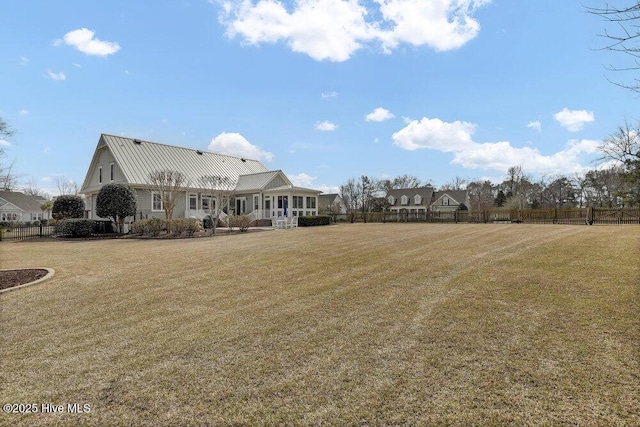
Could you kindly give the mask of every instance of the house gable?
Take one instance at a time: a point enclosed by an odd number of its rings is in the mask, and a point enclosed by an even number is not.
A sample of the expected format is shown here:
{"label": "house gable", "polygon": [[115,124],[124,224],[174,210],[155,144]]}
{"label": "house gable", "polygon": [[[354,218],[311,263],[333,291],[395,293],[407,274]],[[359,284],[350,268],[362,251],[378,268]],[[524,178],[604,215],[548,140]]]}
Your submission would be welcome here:
{"label": "house gable", "polygon": [[[20,192],[6,191],[0,191],[0,206],[4,207],[5,205],[9,204],[13,205],[13,209],[18,209],[23,212],[34,212],[36,213],[41,212],[41,205],[47,201],[45,199],[37,196],[31,196]],[[9,205],[5,207],[9,210]]]}
{"label": "house gable", "polygon": [[0,200],[0,212],[24,212],[24,210],[13,204],[12,203]]}
{"label": "house gable", "polygon": [[[235,181],[242,175],[264,172],[268,170],[258,161],[225,155],[129,138],[103,134],[100,138],[80,193],[84,194],[97,192],[101,186],[108,182],[118,182],[125,183],[138,188],[148,188],[151,184],[149,175],[153,172],[159,170],[175,170],[184,174],[187,180],[189,188],[195,189],[202,188],[202,178],[209,176],[223,176]],[[111,166],[112,162],[114,169],[113,181],[111,179]],[[102,180],[100,183],[100,167],[102,167]]]}
{"label": "house gable", "polygon": [[439,208],[447,207],[449,206],[457,208],[459,205],[468,203],[468,192],[465,190],[459,190],[455,191],[441,191],[434,193],[433,201],[430,206],[434,209]]}
{"label": "house gable", "polygon": [[270,171],[252,174],[240,175],[238,181],[235,191],[238,193],[257,191],[261,191],[291,185],[290,181],[280,169],[275,171]]}

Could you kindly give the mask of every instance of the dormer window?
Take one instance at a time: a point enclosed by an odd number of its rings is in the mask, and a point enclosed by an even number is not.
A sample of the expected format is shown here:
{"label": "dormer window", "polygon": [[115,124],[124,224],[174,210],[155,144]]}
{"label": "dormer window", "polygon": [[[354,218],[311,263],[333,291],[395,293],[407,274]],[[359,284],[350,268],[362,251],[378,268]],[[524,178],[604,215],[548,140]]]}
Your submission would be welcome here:
{"label": "dormer window", "polygon": [[389,196],[388,199],[388,201],[390,205],[394,205],[395,202],[395,198],[393,196]]}
{"label": "dormer window", "polygon": [[416,205],[420,205],[422,201],[422,197],[418,194],[416,194],[414,198],[414,202]]}
{"label": "dormer window", "polygon": [[408,203],[408,197],[405,195],[404,194],[401,198],[401,204],[403,205],[407,205]]}
{"label": "dormer window", "polygon": [[449,199],[448,197],[444,197],[442,200],[442,205],[445,206],[449,206],[450,202],[449,204]]}

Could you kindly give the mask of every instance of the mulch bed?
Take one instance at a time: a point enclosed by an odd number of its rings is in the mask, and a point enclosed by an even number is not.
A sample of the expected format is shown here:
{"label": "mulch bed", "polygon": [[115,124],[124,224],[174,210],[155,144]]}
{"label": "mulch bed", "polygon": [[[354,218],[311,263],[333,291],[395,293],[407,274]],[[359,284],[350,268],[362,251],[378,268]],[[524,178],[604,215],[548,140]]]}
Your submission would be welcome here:
{"label": "mulch bed", "polygon": [[22,269],[18,270],[12,270],[0,271],[0,290],[1,290],[17,286],[37,280],[47,275],[49,271],[42,269]]}

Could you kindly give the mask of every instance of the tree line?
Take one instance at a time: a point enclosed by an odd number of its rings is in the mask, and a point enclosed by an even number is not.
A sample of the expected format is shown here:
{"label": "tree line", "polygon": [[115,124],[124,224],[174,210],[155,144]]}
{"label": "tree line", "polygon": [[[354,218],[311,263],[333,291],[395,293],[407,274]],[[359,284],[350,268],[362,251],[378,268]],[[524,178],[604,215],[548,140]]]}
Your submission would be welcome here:
{"label": "tree line", "polygon": [[[627,121],[601,143],[599,148],[601,155],[599,160],[609,166],[592,169],[583,174],[545,176],[535,179],[525,173],[522,166],[513,166],[508,169],[506,179],[498,183],[487,180],[469,180],[458,177],[440,187],[439,191],[454,190],[467,190],[469,194],[470,206],[464,206],[473,211],[479,211],[499,207],[514,209],[530,209],[592,207],[640,207],[640,120],[634,125]],[[416,188],[431,184],[411,175],[402,175],[392,179],[380,179],[364,175],[358,178],[352,178],[340,186],[340,197],[348,213],[363,212],[380,212],[389,207],[387,197],[390,189],[407,188]]]}

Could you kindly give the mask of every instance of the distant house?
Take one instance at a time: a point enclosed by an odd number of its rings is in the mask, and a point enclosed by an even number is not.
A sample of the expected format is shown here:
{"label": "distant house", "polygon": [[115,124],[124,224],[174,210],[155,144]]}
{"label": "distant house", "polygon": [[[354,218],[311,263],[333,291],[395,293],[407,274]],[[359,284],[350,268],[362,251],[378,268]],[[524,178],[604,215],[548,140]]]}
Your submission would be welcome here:
{"label": "distant house", "polygon": [[20,192],[6,191],[0,191],[0,222],[23,222],[41,220],[44,218],[48,219],[48,214],[42,211],[41,206],[47,201],[43,198],[38,196],[32,196],[26,195]]}
{"label": "distant house", "polygon": [[[80,193],[85,195],[86,214],[87,218],[96,218],[96,198],[101,187],[108,183],[124,183],[133,188],[137,195],[138,207],[137,218],[164,217],[163,200],[152,184],[150,176],[154,171],[169,170],[181,172],[186,178],[187,183],[173,214],[174,218],[187,217],[203,218],[218,207],[230,215],[250,214],[254,219],[271,219],[307,215],[317,215],[320,191],[294,186],[281,170],[269,171],[260,161],[123,137],[103,134],[100,138],[87,172]],[[211,192],[204,179],[212,176],[224,178],[232,184],[232,197],[227,201],[212,199]]]}
{"label": "distant house", "polygon": [[452,212],[462,208],[468,209],[470,204],[469,195],[467,190],[447,190],[445,191],[438,191],[433,194],[430,210],[434,212]]}
{"label": "distant house", "polygon": [[432,212],[440,214],[457,211],[462,205],[469,206],[469,196],[467,190],[457,191],[435,191],[432,186],[423,186],[425,187],[397,189],[389,190],[387,194],[388,210],[393,213],[399,214],[404,213],[419,216],[426,215],[427,212]]}
{"label": "distant house", "polygon": [[348,212],[342,201],[339,194],[335,193],[329,193],[327,194],[320,194],[318,200],[318,209],[319,213],[327,215],[344,215]]}

